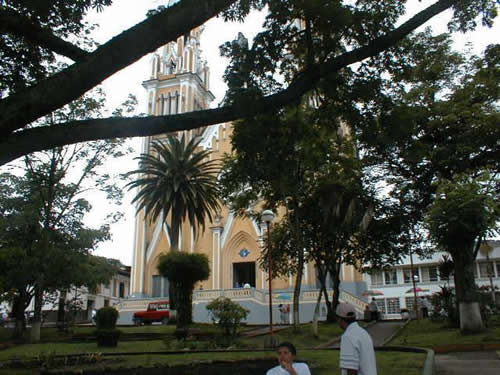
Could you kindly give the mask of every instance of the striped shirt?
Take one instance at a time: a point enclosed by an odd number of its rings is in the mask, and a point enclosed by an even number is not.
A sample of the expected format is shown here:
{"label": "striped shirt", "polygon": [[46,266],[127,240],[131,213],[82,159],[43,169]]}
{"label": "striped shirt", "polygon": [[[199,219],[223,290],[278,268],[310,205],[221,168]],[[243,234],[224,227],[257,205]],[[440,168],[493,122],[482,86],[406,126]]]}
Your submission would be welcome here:
{"label": "striped shirt", "polygon": [[341,338],[340,362],[338,366],[342,369],[348,369],[357,370],[359,375],[377,375],[376,362],[372,339],[371,338],[367,331],[360,327],[357,322],[350,323]]}

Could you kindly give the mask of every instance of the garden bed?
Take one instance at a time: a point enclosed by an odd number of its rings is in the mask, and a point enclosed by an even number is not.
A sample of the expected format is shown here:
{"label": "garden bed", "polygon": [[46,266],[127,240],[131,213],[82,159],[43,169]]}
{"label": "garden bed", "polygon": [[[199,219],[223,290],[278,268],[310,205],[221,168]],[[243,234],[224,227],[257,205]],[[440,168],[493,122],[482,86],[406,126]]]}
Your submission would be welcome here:
{"label": "garden bed", "polygon": [[160,365],[153,367],[146,368],[142,367],[138,368],[130,368],[114,369],[106,366],[96,369],[86,369],[88,370],[76,369],[46,370],[41,372],[41,374],[48,375],[100,375],[104,374],[109,375],[130,375],[134,374],[149,375],[218,375],[222,373],[234,375],[250,375],[258,373],[264,373],[270,368],[276,365],[276,360],[272,359],[256,359],[252,360],[236,360],[194,361],[188,364],[171,366],[167,365]]}

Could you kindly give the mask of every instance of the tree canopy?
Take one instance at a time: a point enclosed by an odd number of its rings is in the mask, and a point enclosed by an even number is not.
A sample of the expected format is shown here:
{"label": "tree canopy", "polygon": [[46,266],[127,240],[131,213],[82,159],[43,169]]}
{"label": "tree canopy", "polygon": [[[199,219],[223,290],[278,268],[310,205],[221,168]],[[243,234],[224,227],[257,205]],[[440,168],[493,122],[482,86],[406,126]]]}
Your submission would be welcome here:
{"label": "tree canopy", "polygon": [[[272,111],[297,100],[305,93],[314,89],[321,79],[334,77],[350,65],[368,59],[373,69],[393,52],[391,48],[413,31],[433,17],[451,8],[454,14],[450,29],[466,31],[474,28],[479,16],[484,24],[490,25],[497,12],[498,2],[494,0],[439,0],[403,23],[406,1],[395,0],[382,2],[360,1],[353,3],[348,1],[256,0],[207,0],[200,6],[199,0],[182,0],[167,8],[162,8],[150,13],[147,18],[99,47],[84,49],[79,45],[88,46],[90,41],[85,41],[87,28],[82,22],[82,16],[91,7],[110,6],[111,0],[90,0],[74,3],[51,1],[20,1],[2,0],[0,4],[2,71],[5,77],[1,87],[3,97],[0,101],[0,163],[5,163],[32,152],[73,143],[102,139],[152,135],[195,128],[234,120]],[[32,126],[33,122],[81,96],[110,76],[166,43],[175,40],[218,14],[228,20],[241,20],[253,9],[261,9],[265,6],[269,9],[264,31],[258,35],[242,66],[241,75],[246,84],[237,89],[242,93],[235,100],[220,108],[168,116],[133,118],[115,118],[62,121],[46,126]],[[46,67],[54,64],[55,53],[73,59],[74,63],[51,74]],[[271,77],[278,72],[287,78],[285,84],[280,84]],[[301,30],[297,26],[297,20],[302,20],[305,27]]]}

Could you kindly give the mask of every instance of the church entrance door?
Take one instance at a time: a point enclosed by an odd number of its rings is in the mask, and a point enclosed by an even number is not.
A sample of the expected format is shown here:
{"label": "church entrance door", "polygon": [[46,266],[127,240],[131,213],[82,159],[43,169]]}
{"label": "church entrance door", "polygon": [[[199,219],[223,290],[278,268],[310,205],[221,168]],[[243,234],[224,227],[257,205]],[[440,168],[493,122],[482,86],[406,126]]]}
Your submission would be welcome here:
{"label": "church entrance door", "polygon": [[247,286],[254,287],[255,289],[256,283],[256,277],[255,266],[256,268],[255,262],[244,262],[240,263],[233,263],[233,288],[239,288]]}

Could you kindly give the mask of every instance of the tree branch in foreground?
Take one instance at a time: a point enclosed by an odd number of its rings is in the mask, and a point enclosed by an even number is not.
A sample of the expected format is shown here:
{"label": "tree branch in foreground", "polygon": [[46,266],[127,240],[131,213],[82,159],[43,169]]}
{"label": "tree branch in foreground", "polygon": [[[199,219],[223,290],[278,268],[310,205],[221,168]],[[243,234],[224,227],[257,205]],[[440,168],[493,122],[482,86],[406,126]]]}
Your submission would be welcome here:
{"label": "tree branch in foreground", "polygon": [[45,127],[27,129],[13,134],[0,144],[0,164],[4,164],[18,157],[32,152],[73,143],[103,139],[156,135],[169,132],[192,129],[215,124],[227,122],[271,111],[281,107],[296,100],[311,89],[322,78],[334,73],[351,64],[362,60],[379,53],[396,43],[431,18],[450,7],[453,2],[449,0],[441,0],[419,13],[403,24],[386,35],[376,39],[366,46],[354,50],[333,58],[320,65],[314,66],[299,75],[288,88],[278,93],[259,99],[255,99],[225,107],[167,116],[157,116],[138,118],[114,118],[77,121]]}
{"label": "tree branch in foreground", "polygon": [[403,24],[389,33],[373,41],[366,46],[354,50],[333,58],[318,66],[314,66],[299,75],[288,88],[278,93],[259,99],[255,99],[225,107],[167,116],[159,116],[136,118],[114,118],[77,121],[50,126],[33,128],[14,133],[0,143],[0,164],[4,164],[18,157],[32,152],[73,143],[105,139],[144,136],[148,136],[170,132],[197,128],[205,126],[227,122],[271,111],[294,101],[311,89],[320,79],[336,72],[349,65],[375,55],[393,45],[434,16],[445,10],[454,3],[449,0],[441,0],[419,13]]}
{"label": "tree branch in foreground", "polygon": [[82,61],[89,53],[72,44],[56,36],[48,29],[35,25],[28,19],[9,9],[0,9],[0,32],[10,34],[21,37],[34,44],[50,50],[63,56],[65,56],[75,61]]}
{"label": "tree branch in foreground", "polygon": [[113,74],[167,43],[201,25],[227,8],[238,0],[183,0],[168,8],[150,17],[112,39],[88,55],[85,60],[74,64],[56,74],[23,91],[0,100],[0,140],[4,140],[14,131],[22,128],[41,117],[75,100]]}

